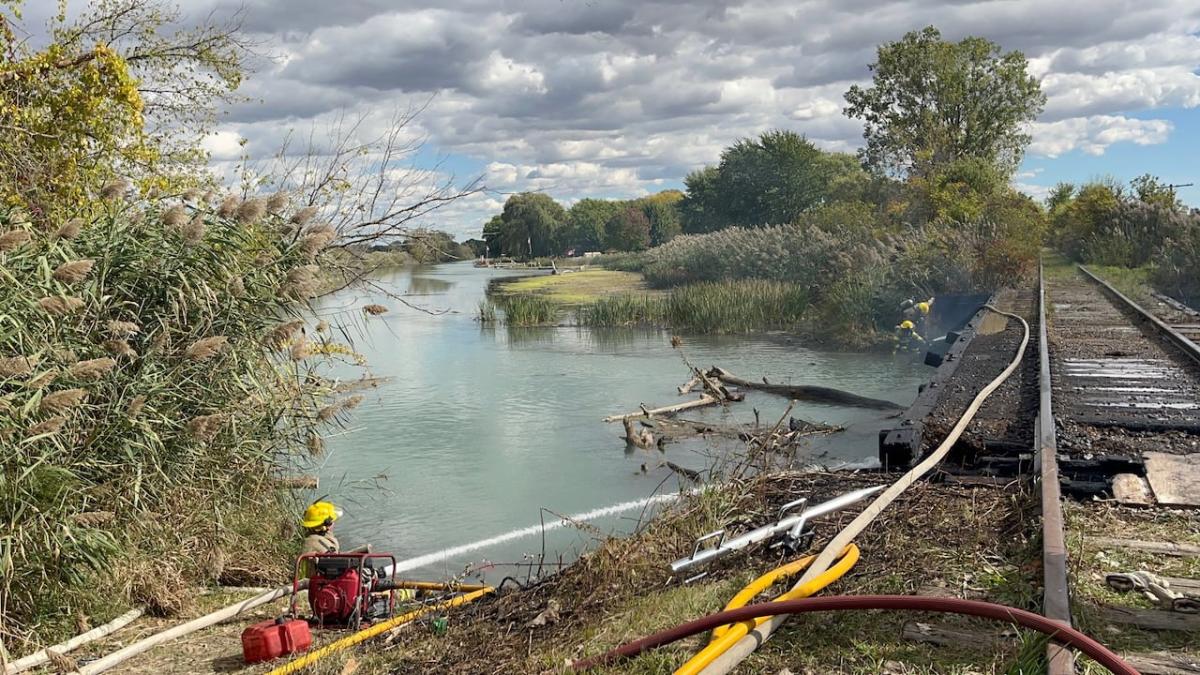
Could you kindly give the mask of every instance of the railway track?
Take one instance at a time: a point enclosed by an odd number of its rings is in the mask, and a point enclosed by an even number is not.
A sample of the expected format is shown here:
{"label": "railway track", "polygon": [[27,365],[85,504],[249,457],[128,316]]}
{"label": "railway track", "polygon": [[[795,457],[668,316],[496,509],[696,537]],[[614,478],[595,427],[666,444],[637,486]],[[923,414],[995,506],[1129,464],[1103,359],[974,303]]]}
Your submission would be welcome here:
{"label": "railway track", "polygon": [[[1077,274],[1048,283],[1043,273],[1039,279],[1039,412],[1037,418],[1038,457],[1043,523],[1044,615],[1070,625],[1071,601],[1062,494],[1097,495],[1140,506],[1200,507],[1200,491],[1195,487],[1200,475],[1200,369],[1200,315],[1186,307],[1160,298],[1150,311],[1142,307],[1081,265]],[[1066,675],[1076,672],[1072,654],[1053,645],[1048,647],[1049,675]]]}

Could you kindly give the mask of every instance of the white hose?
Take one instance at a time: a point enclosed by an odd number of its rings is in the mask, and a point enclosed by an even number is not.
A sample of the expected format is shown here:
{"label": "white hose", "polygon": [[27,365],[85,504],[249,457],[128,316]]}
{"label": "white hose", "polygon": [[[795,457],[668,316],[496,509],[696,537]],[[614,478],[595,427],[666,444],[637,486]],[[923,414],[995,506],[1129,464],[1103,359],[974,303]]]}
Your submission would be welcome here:
{"label": "white hose", "polygon": [[61,643],[57,644],[11,662],[5,667],[4,675],[13,675],[49,662],[51,658],[48,652],[52,651],[59,655],[63,655],[87,643],[115,632],[140,617],[143,613],[143,609],[133,609],[105,624],[92,629]]}
{"label": "white hose", "polygon": [[[830,541],[793,587],[793,591],[828,569],[837,559],[841,551],[849,544],[888,506],[901,494],[942,460],[970,423],[985,400],[1014,373],[1023,359],[1030,335],[1029,324],[1018,315],[1002,311],[990,305],[984,307],[1002,316],[1016,319],[1022,324],[1024,333],[1020,346],[1013,360],[1004,371],[981,390],[943,442],[920,463],[905,474],[880,495],[847,526]],[[758,648],[786,619],[786,615],[777,615],[761,624],[701,671],[701,675],[727,675]]]}
{"label": "white hose", "polygon": [[105,671],[158,645],[194,632],[229,619],[243,612],[286,596],[292,592],[292,586],[289,584],[237,603],[148,637],[81,667],[76,671],[82,675],[94,675]]}

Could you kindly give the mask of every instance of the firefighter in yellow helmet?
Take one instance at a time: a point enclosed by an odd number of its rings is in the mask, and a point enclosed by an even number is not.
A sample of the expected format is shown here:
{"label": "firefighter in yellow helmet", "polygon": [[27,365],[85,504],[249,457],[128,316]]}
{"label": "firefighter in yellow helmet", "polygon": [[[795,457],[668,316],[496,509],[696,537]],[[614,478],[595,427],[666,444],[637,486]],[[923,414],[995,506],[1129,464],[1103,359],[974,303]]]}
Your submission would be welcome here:
{"label": "firefighter in yellow helmet", "polygon": [[917,331],[915,325],[911,320],[905,319],[897,326],[895,338],[895,343],[893,355],[900,351],[908,352],[920,350],[925,341]]}
{"label": "firefighter in yellow helmet", "polygon": [[[302,545],[301,554],[315,554],[333,553],[339,550],[340,544],[332,532],[335,521],[342,515],[343,511],[329,501],[318,500],[307,507],[301,519],[301,525],[306,533]],[[304,576],[308,576],[311,570],[307,570]]]}

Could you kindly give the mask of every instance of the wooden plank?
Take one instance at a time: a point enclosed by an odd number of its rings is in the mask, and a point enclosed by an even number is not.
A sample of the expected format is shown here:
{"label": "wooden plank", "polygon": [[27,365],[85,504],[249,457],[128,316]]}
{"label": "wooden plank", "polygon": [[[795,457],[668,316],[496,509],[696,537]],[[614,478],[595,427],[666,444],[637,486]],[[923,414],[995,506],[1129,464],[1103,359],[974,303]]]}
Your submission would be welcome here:
{"label": "wooden plank", "polygon": [[1200,672],[1200,658],[1174,652],[1151,652],[1153,653],[1130,654],[1123,655],[1123,659],[1131,666],[1143,675],[1192,675]]}
{"label": "wooden plank", "polygon": [[1162,630],[1191,632],[1200,631],[1200,614],[1191,614],[1171,611],[1143,609],[1111,606],[1101,606],[1096,609],[1100,619],[1111,624],[1131,626],[1148,630]]}
{"label": "wooden plank", "polygon": [[1181,578],[1171,577],[1161,577],[1170,584],[1170,589],[1187,595],[1191,595],[1200,596],[1200,579]]}
{"label": "wooden plank", "polygon": [[1122,548],[1180,557],[1200,557],[1200,546],[1170,542],[1162,542],[1105,537],[1098,536],[1089,538],[1085,541],[1093,546]]}
{"label": "wooden plank", "polygon": [[902,629],[902,638],[908,641],[963,648],[963,647],[993,652],[997,650],[999,644],[1005,641],[1012,641],[1017,635],[1012,631],[977,631],[964,628],[913,621],[906,621]]}
{"label": "wooden plank", "polygon": [[1155,452],[1146,452],[1146,477],[1159,504],[1167,506],[1180,506],[1195,507],[1200,506],[1200,454],[1177,455]]}
{"label": "wooden plank", "polygon": [[1114,476],[1112,482],[1112,490],[1115,500],[1124,505],[1150,506],[1155,503],[1148,483],[1142,478],[1134,474],[1122,473]]}

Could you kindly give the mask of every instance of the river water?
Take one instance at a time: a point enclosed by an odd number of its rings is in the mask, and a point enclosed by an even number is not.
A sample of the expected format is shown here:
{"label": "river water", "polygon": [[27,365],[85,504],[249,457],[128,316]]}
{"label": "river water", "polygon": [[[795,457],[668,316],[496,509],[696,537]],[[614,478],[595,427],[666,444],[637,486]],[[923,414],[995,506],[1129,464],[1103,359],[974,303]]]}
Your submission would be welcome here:
{"label": "river water", "polygon": [[[682,401],[674,389],[689,377],[680,352],[696,366],[719,365],[746,378],[829,386],[909,404],[929,369],[884,355],[816,351],[786,336],[684,336],[682,351],[671,348],[670,333],[632,329],[524,328],[485,327],[475,319],[489,280],[509,273],[458,263],[395,269],[376,276],[377,288],[349,289],[320,300],[315,312],[336,326],[368,360],[370,373],[387,381],[364,392],[366,399],[343,428],[330,434],[319,471],[321,490],[347,509],[337,529],[344,546],[371,542],[376,550],[394,552],[406,574],[427,579],[461,573],[469,566],[495,581],[509,574],[524,579],[527,569],[513,565],[544,554],[547,562],[568,561],[595,542],[595,534],[563,525],[558,515],[586,514],[603,532],[631,530],[646,509],[635,501],[680,488],[666,461],[704,472],[728,449],[716,441],[691,440],[667,446],[664,452],[629,449],[621,437],[621,425],[601,422],[603,416]],[[795,417],[848,427],[841,433],[811,440],[797,456],[799,463],[874,463],[878,430],[888,422],[885,412],[801,403],[792,411]],[[774,424],[788,405],[782,398],[751,392],[746,401],[729,407],[689,411],[687,419],[750,423],[756,408],[764,425]],[[390,307],[389,314],[364,319],[361,307],[372,302]],[[436,315],[407,308],[393,294]],[[557,524],[544,537],[541,524]]]}

